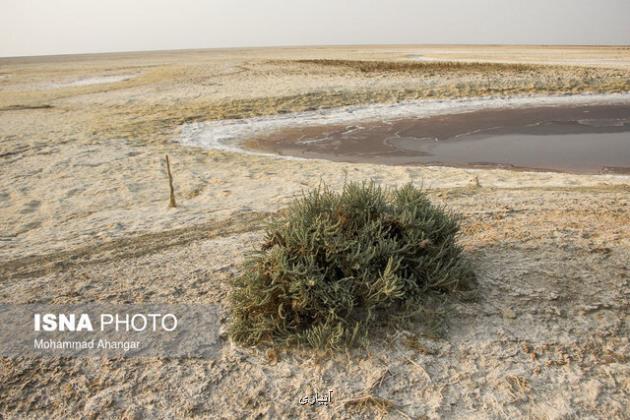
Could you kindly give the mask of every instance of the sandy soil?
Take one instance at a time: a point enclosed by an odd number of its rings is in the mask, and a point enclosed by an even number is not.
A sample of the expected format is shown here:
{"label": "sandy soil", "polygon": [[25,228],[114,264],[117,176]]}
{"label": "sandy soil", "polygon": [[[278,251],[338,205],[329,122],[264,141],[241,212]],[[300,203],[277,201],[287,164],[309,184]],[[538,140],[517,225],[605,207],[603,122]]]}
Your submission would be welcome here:
{"label": "sandy soil", "polygon": [[[270,352],[239,347],[226,340],[217,359],[0,359],[0,414],[9,417],[267,417],[513,418],[625,417],[630,410],[630,272],[630,176],[518,172],[432,167],[403,167],[306,160],[286,160],[181,146],[181,123],[279,114],[331,107],[418,99],[630,91],[630,48],[611,48],[389,46],[367,47],[193,51],[0,60],[0,303],[141,302],[221,304],[226,322],[230,321],[225,299],[244,252],[260,239],[260,223],[305,188],[323,181],[338,188],[345,179],[373,179],[385,185],[423,184],[436,202],[442,202],[465,216],[462,240],[475,263],[481,290],[479,301],[454,305],[445,337],[425,335],[423,327],[387,332],[368,349],[328,356],[295,351]],[[333,390],[332,406],[307,409],[298,403],[303,394]],[[168,210],[168,187],[162,155],[170,155],[179,207]],[[489,64],[417,62],[418,55],[442,59],[446,57]],[[76,85],[80,79],[108,82]]]}

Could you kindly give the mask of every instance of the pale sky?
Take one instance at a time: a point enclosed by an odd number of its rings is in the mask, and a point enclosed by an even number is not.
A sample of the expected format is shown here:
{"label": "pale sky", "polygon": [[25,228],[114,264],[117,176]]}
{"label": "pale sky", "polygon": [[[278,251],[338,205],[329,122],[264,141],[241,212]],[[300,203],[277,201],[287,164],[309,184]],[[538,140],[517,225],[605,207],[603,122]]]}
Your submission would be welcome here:
{"label": "pale sky", "polygon": [[630,0],[281,0],[0,0],[0,56],[15,56],[96,52],[255,46],[355,44],[424,44],[428,43],[517,44],[630,44]]}

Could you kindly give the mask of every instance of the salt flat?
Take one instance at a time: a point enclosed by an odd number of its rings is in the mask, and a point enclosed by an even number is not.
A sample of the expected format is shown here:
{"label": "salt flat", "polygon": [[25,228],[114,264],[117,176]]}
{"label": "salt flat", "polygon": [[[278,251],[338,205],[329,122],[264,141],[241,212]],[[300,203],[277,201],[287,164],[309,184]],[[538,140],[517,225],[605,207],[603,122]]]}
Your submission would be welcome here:
{"label": "salt flat", "polygon": [[[314,415],[297,402],[306,391],[334,389],[333,408],[315,413],[323,418],[378,415],[378,406],[355,407],[350,401],[367,393],[391,402],[393,417],[624,417],[630,409],[630,310],[630,177],[626,175],[591,175],[436,167],[409,167],[308,160],[288,160],[181,145],[189,127],[305,113],[333,113],[349,107],[387,106],[411,101],[619,94],[630,92],[630,50],[626,47],[377,46],[184,51],[114,54],[0,60],[0,303],[140,302],[223,304],[227,323],[226,296],[243,255],[260,239],[260,223],[301,191],[322,181],[339,188],[345,180],[374,180],[385,185],[423,184],[433,199],[464,215],[462,241],[475,262],[482,296],[477,302],[456,305],[448,320],[449,330],[441,339],[423,335],[423,329],[389,332],[368,351],[322,357],[308,352],[282,351],[277,361],[260,350],[236,347],[226,340],[218,359],[40,360],[0,359],[0,413],[7,416],[80,414],[136,417],[157,416],[211,416],[216,413],[305,418]],[[163,155],[170,155],[179,207],[168,210],[168,188]],[[59,86],[69,80],[101,80],[109,82]],[[417,62],[417,55],[438,61]]]}

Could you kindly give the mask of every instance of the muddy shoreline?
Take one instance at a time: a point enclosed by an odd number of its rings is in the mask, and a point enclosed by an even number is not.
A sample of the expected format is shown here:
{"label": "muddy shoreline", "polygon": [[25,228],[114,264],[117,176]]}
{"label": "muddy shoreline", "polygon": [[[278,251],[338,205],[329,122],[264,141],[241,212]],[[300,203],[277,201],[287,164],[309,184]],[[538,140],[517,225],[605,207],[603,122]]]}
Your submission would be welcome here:
{"label": "muddy shoreline", "polygon": [[513,109],[488,109],[422,118],[410,118],[373,122],[324,126],[284,128],[256,136],[243,142],[244,149],[294,157],[357,163],[375,163],[391,165],[431,165],[473,168],[501,168],[505,169],[583,173],[630,173],[630,104],[611,104],[607,105],[547,106]]}

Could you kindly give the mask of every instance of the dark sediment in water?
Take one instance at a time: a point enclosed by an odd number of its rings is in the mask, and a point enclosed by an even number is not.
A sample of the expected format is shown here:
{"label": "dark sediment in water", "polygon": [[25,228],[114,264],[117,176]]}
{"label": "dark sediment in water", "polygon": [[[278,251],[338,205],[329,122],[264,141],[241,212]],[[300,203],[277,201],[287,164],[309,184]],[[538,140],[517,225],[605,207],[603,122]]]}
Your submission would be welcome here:
{"label": "dark sediment in water", "polygon": [[409,165],[439,165],[473,167],[498,167],[591,173],[606,172],[630,173],[630,104],[620,105],[605,105],[482,110],[457,114],[345,125],[321,126],[283,129],[248,140],[244,147],[285,155],[341,161]]}

